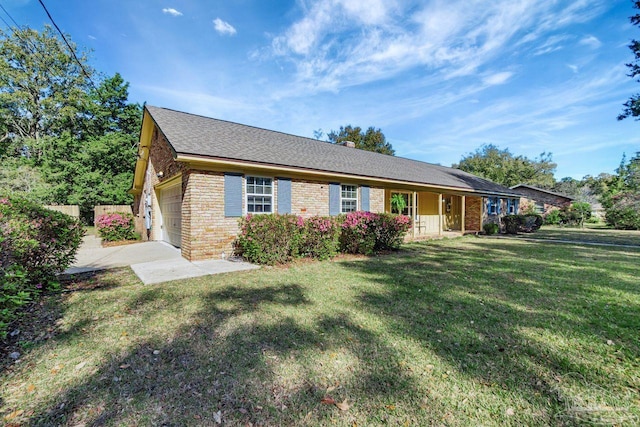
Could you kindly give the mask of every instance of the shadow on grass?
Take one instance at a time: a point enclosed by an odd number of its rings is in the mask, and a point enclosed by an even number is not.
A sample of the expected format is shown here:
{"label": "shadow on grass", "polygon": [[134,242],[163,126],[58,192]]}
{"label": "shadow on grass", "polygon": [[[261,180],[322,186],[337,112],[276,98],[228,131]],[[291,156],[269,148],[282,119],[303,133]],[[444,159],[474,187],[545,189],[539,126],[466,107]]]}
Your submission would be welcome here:
{"label": "shadow on grass", "polygon": [[[35,410],[29,425],[85,425],[90,426],[127,424],[150,425],[216,425],[215,418],[219,412],[225,425],[282,425],[327,424],[339,412],[337,408],[320,402],[332,386],[336,398],[346,399],[349,392],[375,396],[383,400],[398,394],[412,392],[413,378],[398,368],[403,356],[380,341],[377,336],[355,323],[348,315],[341,313],[310,316],[307,321],[295,320],[280,312],[287,309],[313,310],[313,305],[305,295],[303,287],[293,282],[248,289],[237,286],[227,286],[209,291],[200,301],[201,308],[187,325],[177,328],[169,340],[150,339],[134,345],[124,354],[110,354],[109,360],[79,382],[56,396],[53,402]],[[140,292],[123,303],[126,311],[146,312],[164,298],[157,296],[158,287]],[[328,365],[323,376],[317,376],[318,361],[308,354],[321,354],[327,360],[344,365],[342,376],[336,374]],[[181,299],[175,299],[163,309],[176,310],[180,308]],[[345,413],[342,421],[351,424],[350,415]],[[376,416],[369,422],[380,423],[383,418]]]}
{"label": "shadow on grass", "polygon": [[554,247],[548,244],[502,244],[499,240],[466,240],[464,247],[432,242],[413,245],[402,254],[343,264],[348,268],[358,270],[384,286],[387,292],[363,292],[359,299],[372,312],[381,313],[392,328],[419,341],[466,375],[487,386],[502,389],[547,410],[536,415],[542,424],[620,423],[637,422],[640,415],[632,397],[640,390],[638,375],[640,352],[636,334],[640,326],[636,260],[639,253],[609,248],[605,249]]}
{"label": "shadow on grass", "polygon": [[[126,268],[117,270],[92,272],[66,276],[60,279],[61,290],[45,294],[36,301],[24,308],[19,317],[9,328],[9,332],[18,331],[14,336],[8,335],[6,339],[0,342],[0,372],[3,372],[16,362],[7,356],[14,351],[24,355],[38,348],[51,338],[55,332],[55,325],[58,320],[64,317],[65,312],[66,297],[68,292],[87,292],[114,288],[122,285],[118,278]],[[63,335],[75,335],[77,331],[87,324],[78,324],[75,331],[65,331]]]}
{"label": "shadow on grass", "polygon": [[[32,407],[28,425],[216,425],[218,413],[225,425],[381,425],[460,425],[472,419],[483,424],[576,425],[593,422],[616,424],[637,420],[638,409],[629,409],[640,387],[637,376],[639,355],[637,332],[640,322],[632,260],[622,253],[610,249],[566,255],[566,248],[530,243],[464,239],[459,242],[439,242],[409,245],[402,253],[368,259],[311,264],[285,271],[247,273],[247,286],[233,279],[198,279],[165,286],[135,287],[134,292],[108,295],[140,325],[157,321],[162,315],[189,310],[179,325],[168,325],[165,335],[149,330],[109,352],[83,374]],[[83,313],[69,320],[67,331],[55,338],[63,344],[75,343],[94,313]],[[353,398],[360,399],[348,412],[320,402],[328,393],[339,402]],[[506,409],[515,402],[523,402],[525,414],[504,415]],[[403,418],[393,416],[395,401],[404,405]],[[318,288],[336,298],[321,298],[312,292]],[[196,292],[180,291],[181,286],[200,286]],[[482,410],[487,414],[485,420],[469,412]],[[346,276],[345,282],[333,281],[333,276]],[[624,294],[632,297],[625,311]],[[344,296],[336,284],[347,284]],[[438,371],[439,363],[454,372]]]}

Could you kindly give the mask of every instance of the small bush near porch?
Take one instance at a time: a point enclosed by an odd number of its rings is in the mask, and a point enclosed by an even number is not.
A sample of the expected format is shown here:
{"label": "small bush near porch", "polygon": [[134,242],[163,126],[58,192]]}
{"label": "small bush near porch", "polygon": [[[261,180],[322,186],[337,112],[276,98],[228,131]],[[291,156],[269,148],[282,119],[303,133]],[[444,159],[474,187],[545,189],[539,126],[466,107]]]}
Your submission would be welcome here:
{"label": "small bush near porch", "polygon": [[288,268],[265,268],[252,272],[198,278],[144,287],[128,269],[103,273],[69,283],[65,294],[49,295],[18,327],[22,332],[2,350],[22,353],[19,364],[4,356],[0,379],[1,421],[10,425],[209,425],[265,425],[350,426],[386,425],[511,426],[637,425],[639,421],[640,359],[640,296],[637,277],[640,248],[599,247],[468,237],[459,239],[407,244],[404,251],[368,258],[350,256],[327,262],[304,262]]}

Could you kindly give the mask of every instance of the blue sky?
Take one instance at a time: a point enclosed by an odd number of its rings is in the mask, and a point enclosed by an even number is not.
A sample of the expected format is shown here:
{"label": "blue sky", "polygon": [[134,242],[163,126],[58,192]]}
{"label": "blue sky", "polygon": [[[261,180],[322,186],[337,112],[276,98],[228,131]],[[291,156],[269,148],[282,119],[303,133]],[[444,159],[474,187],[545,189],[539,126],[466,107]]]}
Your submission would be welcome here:
{"label": "blue sky", "polygon": [[[449,166],[487,142],[534,159],[542,152],[551,152],[557,165],[556,179],[613,172],[625,151],[628,156],[640,150],[639,123],[631,119],[615,121],[627,98],[640,90],[640,85],[627,77],[624,64],[633,60],[628,45],[632,38],[640,38],[640,31],[628,22],[634,11],[631,0],[439,0],[417,1],[372,0],[276,1],[254,0],[197,1],[193,0],[44,0],[57,23],[79,45],[93,50],[90,64],[109,76],[119,71],[130,84],[130,100],[311,137],[318,128],[326,132],[347,124],[380,127],[400,156]],[[37,0],[0,0],[18,24],[40,29],[48,20]]]}

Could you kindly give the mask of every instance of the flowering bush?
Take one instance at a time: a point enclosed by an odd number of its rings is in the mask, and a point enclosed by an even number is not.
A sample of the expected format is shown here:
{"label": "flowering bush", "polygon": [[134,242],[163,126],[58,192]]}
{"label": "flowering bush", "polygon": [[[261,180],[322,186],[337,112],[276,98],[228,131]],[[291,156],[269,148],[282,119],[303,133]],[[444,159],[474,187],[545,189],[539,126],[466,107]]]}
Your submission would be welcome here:
{"label": "flowering bush", "polygon": [[307,257],[324,260],[335,256],[340,250],[351,253],[371,254],[381,250],[398,249],[407,230],[411,227],[410,218],[401,215],[383,214],[375,214],[367,212],[354,212],[349,214],[336,217],[315,216],[307,219],[292,215],[250,215],[240,220],[240,232],[236,244],[236,251],[251,262],[270,265],[286,263],[297,257]]}
{"label": "flowering bush", "polygon": [[248,215],[240,220],[240,232],[236,244],[236,251],[251,262],[269,265],[280,264],[288,262],[294,257],[298,255],[299,242],[301,238],[300,228],[305,224],[299,224],[299,218],[293,215]]}
{"label": "flowering bush", "polygon": [[305,220],[301,217],[298,217],[298,225],[302,235],[299,250],[300,255],[317,259],[323,260],[331,258],[337,255],[339,246],[340,228],[334,218],[317,216]]}
{"label": "flowering bush", "polygon": [[340,238],[341,250],[348,253],[357,253],[370,255],[381,251],[398,249],[402,242],[406,233],[411,227],[411,219],[405,215],[383,214],[357,211],[345,215],[342,224],[342,232]]}
{"label": "flowering bush", "polygon": [[411,218],[404,215],[382,214],[377,214],[378,218],[376,224],[376,242],[375,251],[391,250],[397,250],[403,242],[405,234],[411,227]]}
{"label": "flowering bush", "polygon": [[101,238],[106,241],[135,240],[136,238],[134,228],[133,215],[126,213],[119,212],[117,213],[113,213],[101,215],[97,218],[96,226]]}
{"label": "flowering bush", "polygon": [[16,310],[42,290],[56,287],[55,275],[63,271],[73,262],[84,233],[82,226],[77,220],[67,215],[47,209],[39,205],[17,197],[0,197],[0,287],[2,291],[0,298],[0,334],[2,334],[6,325],[15,315]]}
{"label": "flowering bush", "polygon": [[341,251],[355,254],[359,253],[369,255],[374,253],[376,242],[376,232],[375,227],[377,220],[377,215],[373,213],[357,211],[346,214],[342,222],[342,232],[340,238]]}

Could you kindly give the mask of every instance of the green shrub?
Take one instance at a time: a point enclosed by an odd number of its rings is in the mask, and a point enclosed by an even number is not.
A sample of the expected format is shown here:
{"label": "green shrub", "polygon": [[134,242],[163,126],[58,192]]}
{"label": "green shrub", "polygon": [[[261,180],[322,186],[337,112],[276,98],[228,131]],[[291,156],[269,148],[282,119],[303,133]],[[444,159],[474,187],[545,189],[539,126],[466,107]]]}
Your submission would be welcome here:
{"label": "green shrub", "polygon": [[516,234],[523,229],[522,228],[524,221],[525,215],[505,215],[502,219],[504,226],[505,233],[510,234]]}
{"label": "green shrub", "polygon": [[375,251],[397,250],[404,241],[404,237],[409,229],[411,228],[411,218],[407,216],[382,213],[377,215],[378,217],[375,225],[376,229],[376,242]]}
{"label": "green shrub", "polygon": [[[2,290],[0,301],[0,324],[5,325],[14,317],[17,309],[43,290],[56,288],[55,275],[65,270],[73,261],[81,242],[84,231],[80,223],[75,219],[65,214],[47,209],[37,204],[18,197],[0,198],[0,286]],[[0,327],[2,333],[5,327]]]}
{"label": "green shrub", "polygon": [[303,219],[292,215],[266,214],[264,215],[248,215],[240,220],[240,232],[236,244],[236,252],[251,262],[266,265],[271,265],[287,263],[297,256],[302,236],[301,229],[305,227]]}
{"label": "green shrub", "polygon": [[368,212],[357,211],[341,216],[341,225],[342,231],[340,237],[340,245],[341,251],[348,253],[370,255],[381,251],[398,249],[402,242],[406,233],[411,228],[411,221],[409,217],[403,215],[385,214],[379,214]]}
{"label": "green shrub", "polygon": [[497,234],[499,231],[499,225],[495,223],[487,223],[483,225],[483,229],[485,233],[485,234],[490,235]]}
{"label": "green shrub", "polygon": [[628,193],[622,193],[612,197],[611,205],[606,207],[606,214],[605,219],[607,223],[617,229],[640,230],[640,194]]}
{"label": "green shrub", "polygon": [[101,238],[106,241],[136,240],[136,235],[134,231],[134,219],[132,215],[124,212],[118,212],[116,213],[104,214],[97,217],[96,226],[97,230]]}
{"label": "green shrub", "polygon": [[323,260],[334,257],[338,254],[339,244],[340,228],[335,219],[328,217],[316,216],[303,220],[303,227],[299,226],[301,218],[298,219],[298,226],[302,234],[299,245],[298,253],[302,256]]}
{"label": "green shrub", "polygon": [[383,214],[375,214],[367,212],[355,212],[337,217],[325,217],[317,216],[306,219],[292,215],[250,215],[240,220],[240,231],[236,244],[236,253],[255,263],[270,265],[287,263],[296,257],[307,257],[324,260],[336,256],[339,250],[351,253],[371,254],[384,250],[397,249],[403,241],[404,236],[410,227],[410,218],[401,215]]}
{"label": "green shrub", "polygon": [[553,209],[546,214],[544,218],[544,224],[547,225],[557,225],[561,224],[562,220],[561,210],[557,209]]}
{"label": "green shrub", "polygon": [[522,217],[522,222],[521,226],[520,231],[528,233],[534,232],[540,229],[543,224],[543,218],[541,215],[533,213],[523,215],[519,215]]}

